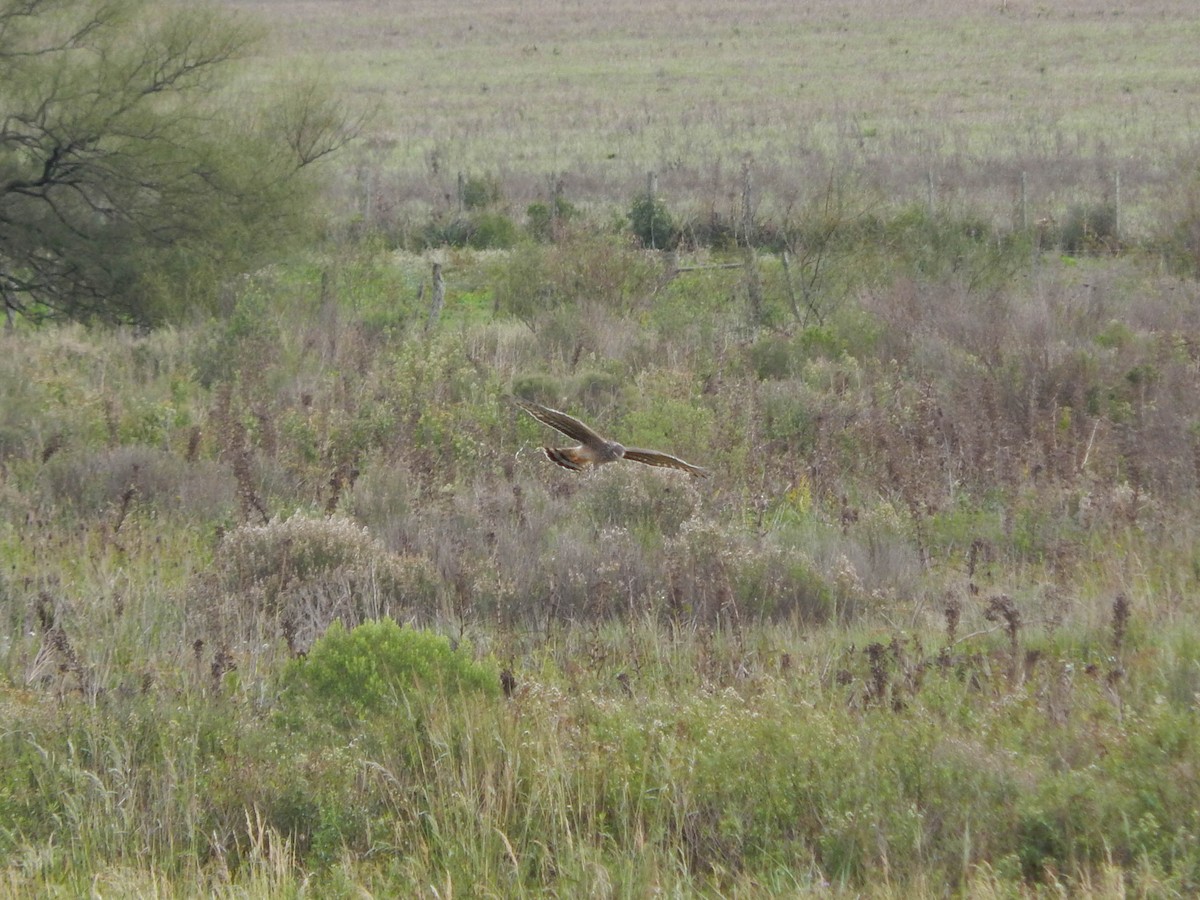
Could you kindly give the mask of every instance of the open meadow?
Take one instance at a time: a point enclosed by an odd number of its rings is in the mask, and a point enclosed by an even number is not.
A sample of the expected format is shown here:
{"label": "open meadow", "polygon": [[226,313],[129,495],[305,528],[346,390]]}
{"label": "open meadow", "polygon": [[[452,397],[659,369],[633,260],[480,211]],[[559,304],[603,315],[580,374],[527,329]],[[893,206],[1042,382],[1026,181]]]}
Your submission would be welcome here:
{"label": "open meadow", "polygon": [[[0,897],[1195,896],[1200,885],[1200,7],[1183,0],[698,2],[630,4],[239,0],[225,5],[267,24],[264,48],[239,71],[239,91],[311,67],[373,113],[357,143],[326,161],[320,239],[304,252],[218,284],[216,306],[153,329],[17,320],[0,340]],[[522,411],[514,397],[569,411],[626,444],[667,451],[710,471],[709,478],[625,461],[580,474],[552,464],[539,449],[564,439]]]}
{"label": "open meadow", "polygon": [[231,5],[271,22],[270,48],[260,72],[308,64],[319,54],[331,80],[376,103],[380,114],[354,165],[341,174],[342,201],[380,225],[404,228],[454,197],[458,174],[496,176],[518,209],[548,194],[559,180],[574,203],[604,208],[627,201],[655,171],[662,194],[694,214],[727,213],[741,200],[741,164],[752,157],[766,215],[795,215],[814,185],[851,171],[901,206],[934,198],[941,205],[988,216],[1009,227],[1019,215],[1023,172],[1028,220],[1059,215],[1073,203],[1110,200],[1119,177],[1131,225],[1153,226],[1155,209],[1173,194],[1179,173],[1195,160],[1200,111],[1194,48],[1200,40],[1200,20],[1188,0],[1142,0],[1134,4],[1084,0],[1043,3],[1032,0],[822,0],[804,3],[707,0],[698,3],[550,0],[529,3],[420,0],[412,3],[239,0]]}

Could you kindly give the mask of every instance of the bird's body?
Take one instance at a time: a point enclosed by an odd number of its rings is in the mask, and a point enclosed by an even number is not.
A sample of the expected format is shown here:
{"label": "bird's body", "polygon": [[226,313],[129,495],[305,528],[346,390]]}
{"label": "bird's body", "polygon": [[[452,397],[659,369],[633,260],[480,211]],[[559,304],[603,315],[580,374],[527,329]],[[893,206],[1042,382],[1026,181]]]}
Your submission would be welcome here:
{"label": "bird's body", "polygon": [[709,476],[708,471],[674,456],[658,451],[627,447],[601,436],[581,421],[569,415],[527,400],[514,398],[516,404],[540,422],[580,442],[578,446],[562,448],[542,447],[543,451],[549,460],[562,467],[575,471],[581,471],[623,459],[648,465],[679,469],[699,478]]}

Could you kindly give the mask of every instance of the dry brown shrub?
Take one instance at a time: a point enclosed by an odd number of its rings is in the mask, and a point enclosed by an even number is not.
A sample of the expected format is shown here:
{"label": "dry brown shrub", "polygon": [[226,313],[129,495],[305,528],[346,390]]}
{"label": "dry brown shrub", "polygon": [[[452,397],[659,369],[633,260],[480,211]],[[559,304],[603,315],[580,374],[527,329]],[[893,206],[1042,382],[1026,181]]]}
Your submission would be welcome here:
{"label": "dry brown shrub", "polygon": [[389,616],[396,619],[433,614],[437,596],[437,578],[427,563],[419,558],[391,553],[364,528],[343,517],[311,518],[298,513],[285,520],[276,518],[265,525],[246,525],[229,532],[218,545],[211,568],[196,578],[189,592],[189,612],[195,628],[212,644],[227,646],[285,637],[293,650],[304,650],[336,619],[350,629],[366,620]]}
{"label": "dry brown shrub", "polygon": [[712,625],[742,625],[757,621],[790,619],[806,622],[827,622],[835,612],[834,590],[803,553],[741,533],[732,532],[714,523],[695,519],[688,521],[665,547],[668,576],[666,613],[673,619]]}
{"label": "dry brown shrub", "polygon": [[[542,564],[547,582],[542,612],[556,620],[593,621],[622,617],[629,619],[646,612],[653,606],[661,581],[661,573],[655,553],[645,548],[628,529],[616,527],[594,530],[578,523],[552,533]],[[528,610],[536,616],[539,610]]]}

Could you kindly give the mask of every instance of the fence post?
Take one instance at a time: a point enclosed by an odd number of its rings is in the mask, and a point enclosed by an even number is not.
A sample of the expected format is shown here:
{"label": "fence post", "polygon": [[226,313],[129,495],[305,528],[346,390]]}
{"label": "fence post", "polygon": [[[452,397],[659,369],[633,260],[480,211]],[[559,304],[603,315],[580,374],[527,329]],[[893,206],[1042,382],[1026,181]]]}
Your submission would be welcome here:
{"label": "fence post", "polygon": [[1023,232],[1029,230],[1028,203],[1028,191],[1027,172],[1023,169],[1020,176],[1020,225]]}
{"label": "fence post", "polygon": [[552,240],[557,241],[559,237],[560,225],[560,208],[564,191],[563,179],[561,175],[552,175],[552,181],[550,219],[550,234]]}
{"label": "fence post", "polygon": [[650,213],[649,223],[650,235],[650,249],[657,249],[657,236],[655,233],[655,223],[656,217],[654,214],[656,208],[657,186],[657,175],[653,170],[647,173],[647,191],[648,209]]}
{"label": "fence post", "polygon": [[1114,174],[1114,210],[1113,237],[1119,245],[1121,239],[1122,228],[1121,201],[1121,179],[1119,167]]}

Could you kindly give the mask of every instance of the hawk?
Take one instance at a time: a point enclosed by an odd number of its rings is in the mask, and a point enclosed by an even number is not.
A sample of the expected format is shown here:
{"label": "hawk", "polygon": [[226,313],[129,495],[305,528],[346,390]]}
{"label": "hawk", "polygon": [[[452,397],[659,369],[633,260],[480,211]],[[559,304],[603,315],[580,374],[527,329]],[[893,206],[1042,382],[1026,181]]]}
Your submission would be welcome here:
{"label": "hawk", "polygon": [[705,469],[691,464],[677,457],[657,451],[628,447],[603,437],[579,420],[562,412],[519,398],[513,398],[516,405],[544,424],[580,442],[579,446],[563,448],[542,447],[543,451],[549,460],[567,469],[579,471],[624,459],[653,466],[672,468],[685,471],[695,477],[707,477],[710,473]]}

